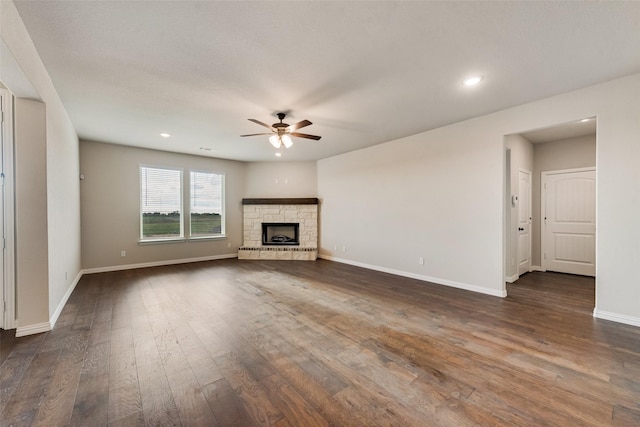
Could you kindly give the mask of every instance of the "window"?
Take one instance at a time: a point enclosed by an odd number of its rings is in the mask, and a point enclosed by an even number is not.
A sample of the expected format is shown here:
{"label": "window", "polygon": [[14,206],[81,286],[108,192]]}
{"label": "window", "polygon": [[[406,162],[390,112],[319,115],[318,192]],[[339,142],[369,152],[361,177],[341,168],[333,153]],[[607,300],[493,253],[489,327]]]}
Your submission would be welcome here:
{"label": "window", "polygon": [[[224,209],[224,175],[215,173],[198,171],[190,171],[188,175],[188,183],[183,185],[183,171],[179,169],[158,167],[140,166],[141,224],[140,240],[144,242],[184,239],[185,235],[185,230],[189,230],[189,238],[223,237],[225,232]],[[187,206],[186,211],[182,206]]]}
{"label": "window", "polygon": [[140,171],[141,199],[141,240],[180,238],[184,236],[182,216],[182,170],[141,166]]}
{"label": "window", "polygon": [[190,171],[190,236],[194,237],[201,236],[208,236],[224,234],[223,210],[223,197],[224,175],[220,174],[205,172],[198,172]]}

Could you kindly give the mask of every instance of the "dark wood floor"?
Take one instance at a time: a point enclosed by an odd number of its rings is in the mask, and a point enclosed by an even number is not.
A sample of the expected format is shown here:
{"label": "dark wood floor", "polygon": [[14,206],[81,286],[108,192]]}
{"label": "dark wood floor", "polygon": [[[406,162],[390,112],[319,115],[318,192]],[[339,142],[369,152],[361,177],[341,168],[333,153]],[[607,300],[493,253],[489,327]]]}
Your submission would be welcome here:
{"label": "dark wood floor", "polygon": [[593,318],[594,279],[551,273],[530,273],[508,288],[509,297],[501,299],[326,261],[309,262],[224,260],[195,264],[88,275],[82,278],[52,332],[17,339],[2,332],[0,386],[0,426],[122,425],[287,426],[543,426],[571,426],[640,425],[640,329]]}

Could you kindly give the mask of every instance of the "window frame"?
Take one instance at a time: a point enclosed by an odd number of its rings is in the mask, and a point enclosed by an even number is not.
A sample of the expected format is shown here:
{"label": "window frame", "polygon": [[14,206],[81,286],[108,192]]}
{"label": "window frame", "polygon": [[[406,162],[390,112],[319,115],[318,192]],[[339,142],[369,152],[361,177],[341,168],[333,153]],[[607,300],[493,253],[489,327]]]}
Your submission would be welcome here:
{"label": "window frame", "polygon": [[[139,210],[138,214],[139,218],[139,233],[138,244],[142,245],[172,243],[181,243],[191,241],[201,241],[226,239],[226,173],[211,170],[184,168],[172,166],[145,164],[138,164],[138,171],[139,183],[138,188]],[[180,171],[180,236],[162,237],[143,237],[143,211],[142,188],[142,168]],[[191,173],[202,173],[216,175],[220,176],[221,180],[220,213],[221,211],[221,233],[192,235],[191,228]]]}
{"label": "window frame", "polygon": [[[185,213],[184,204],[184,169],[179,167],[139,164],[138,170],[139,180],[139,228],[139,243],[143,244],[152,243],[158,243],[181,242],[185,241],[184,224],[184,217]],[[180,173],[180,182],[179,189],[180,193],[179,197],[180,209],[180,236],[158,237],[144,237],[143,232],[144,228],[143,217],[142,170],[143,168],[164,170],[177,171]]]}
{"label": "window frame", "polygon": [[[212,240],[226,238],[226,225],[225,198],[226,175],[222,172],[216,172],[211,170],[195,169],[189,169],[188,178],[188,185],[184,187],[188,189],[185,195],[187,201],[186,205],[188,205],[188,214],[185,221],[185,226],[188,231],[188,240]],[[192,181],[191,183],[192,173],[200,173],[220,176],[221,180],[220,210],[221,220],[221,232],[219,233],[193,235],[191,227],[191,189]]]}

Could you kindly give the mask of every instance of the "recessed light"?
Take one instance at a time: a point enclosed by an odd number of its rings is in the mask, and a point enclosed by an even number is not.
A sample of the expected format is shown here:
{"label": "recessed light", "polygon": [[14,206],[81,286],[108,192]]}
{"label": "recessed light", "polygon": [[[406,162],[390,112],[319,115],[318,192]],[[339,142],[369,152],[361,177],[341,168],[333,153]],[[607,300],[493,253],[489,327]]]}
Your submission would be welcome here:
{"label": "recessed light", "polygon": [[483,77],[481,76],[474,76],[467,78],[462,82],[464,86],[470,87],[474,86],[478,84],[482,81]]}
{"label": "recessed light", "polygon": [[165,138],[169,138],[171,135],[169,133],[163,132],[164,133],[160,133],[160,136]]}
{"label": "recessed light", "polygon": [[276,152],[275,155],[277,157],[281,157],[282,155],[282,153],[280,152]]}

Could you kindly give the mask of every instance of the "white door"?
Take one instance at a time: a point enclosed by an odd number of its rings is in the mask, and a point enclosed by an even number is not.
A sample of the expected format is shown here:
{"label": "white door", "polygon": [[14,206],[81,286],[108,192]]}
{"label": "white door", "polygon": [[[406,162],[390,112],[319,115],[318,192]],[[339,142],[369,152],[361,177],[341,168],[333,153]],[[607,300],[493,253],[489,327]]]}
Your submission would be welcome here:
{"label": "white door", "polygon": [[595,203],[596,173],[595,168],[587,168],[564,171],[543,172],[541,181],[542,195],[542,250],[542,262],[544,270],[591,276],[595,276]]}
{"label": "white door", "polygon": [[4,98],[9,95],[3,91],[0,95],[0,165],[1,171],[0,180],[2,185],[0,188],[0,248],[2,248],[2,253],[0,257],[0,328],[4,328],[5,309],[6,305],[5,298],[5,283],[4,279],[5,275],[4,269],[5,251],[4,214],[4,160],[3,156],[5,143],[4,138],[5,129],[4,116],[4,106],[6,105],[6,101]]}
{"label": "white door", "polygon": [[0,295],[2,299],[0,303],[0,328],[9,329],[15,328],[15,278],[14,227],[14,218],[13,213],[14,200],[13,155],[12,102],[12,95],[5,89],[0,89],[0,182],[0,246],[2,254],[0,258]]}
{"label": "white door", "polygon": [[518,177],[519,186],[518,217],[518,276],[531,271],[531,224],[532,220],[531,213],[531,172],[520,169]]}

